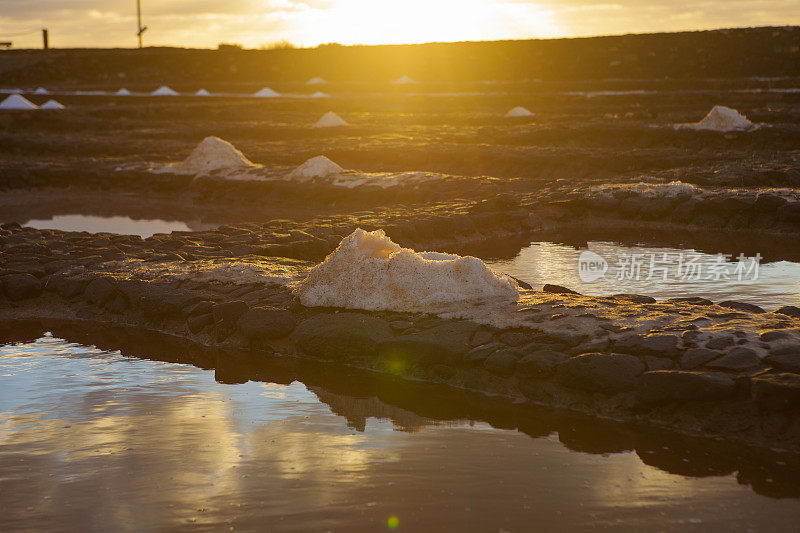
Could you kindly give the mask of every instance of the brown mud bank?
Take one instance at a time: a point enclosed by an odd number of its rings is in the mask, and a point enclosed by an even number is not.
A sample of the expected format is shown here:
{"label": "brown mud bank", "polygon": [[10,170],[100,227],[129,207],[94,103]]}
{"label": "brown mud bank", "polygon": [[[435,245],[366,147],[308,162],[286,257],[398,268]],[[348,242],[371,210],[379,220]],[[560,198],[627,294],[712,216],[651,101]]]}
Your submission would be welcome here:
{"label": "brown mud bank", "polygon": [[[300,306],[293,287],[351,224],[318,226],[316,235],[289,221],[277,221],[257,227],[225,227],[206,232],[138,237],[36,230],[6,224],[0,231],[2,241],[0,319],[11,327],[20,319],[53,319],[132,327],[169,334],[201,345],[251,351],[257,356],[289,355],[423,381],[518,402],[565,409],[597,417],[658,427],[687,434],[708,436],[755,446],[800,452],[800,309],[787,306],[772,312],[737,301],[715,303],[691,296],[663,301],[636,295],[590,297],[567,293],[557,286],[542,291],[522,290],[519,303],[505,306],[461,306],[444,313],[368,312]],[[481,235],[511,231],[505,211],[505,216],[486,216]],[[437,233],[420,225],[429,240]],[[519,234],[522,221],[512,223]],[[437,227],[436,218],[427,227]]]}

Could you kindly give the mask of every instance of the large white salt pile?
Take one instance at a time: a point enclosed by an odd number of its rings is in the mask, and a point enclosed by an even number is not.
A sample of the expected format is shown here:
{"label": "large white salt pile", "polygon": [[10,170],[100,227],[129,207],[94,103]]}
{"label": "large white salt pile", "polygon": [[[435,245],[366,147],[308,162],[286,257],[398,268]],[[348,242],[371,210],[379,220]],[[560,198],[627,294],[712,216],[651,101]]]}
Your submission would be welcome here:
{"label": "large white salt pile", "polygon": [[153,96],[176,96],[179,94],[168,86],[162,86],[157,89],[150,94]]}
{"label": "large white salt pile", "polygon": [[736,110],[723,106],[714,106],[705,118],[698,123],[689,125],[690,126],[700,130],[706,130],[723,132],[748,130],[754,127],[754,124]]}
{"label": "large white salt pile", "polygon": [[45,110],[61,110],[65,109],[65,106],[55,100],[51,99],[45,103],[40,106],[40,109]]}
{"label": "large white salt pile", "polygon": [[333,112],[328,112],[321,117],[313,126],[314,128],[318,128],[339,127],[348,125],[343,119]]}
{"label": "large white salt pile", "polygon": [[415,80],[406,75],[404,75],[400,77],[393,81],[394,84],[408,84],[415,83]]}
{"label": "large white salt pile", "polygon": [[127,96],[131,95],[131,93],[128,89],[124,88],[120,88],[115,94],[119,96]]}
{"label": "large white salt pile", "polygon": [[507,276],[492,271],[479,258],[432,252],[418,252],[398,245],[389,239],[382,229],[370,232],[359,229],[342,240],[337,248],[319,265],[313,268],[297,290],[302,305],[351,308],[370,310],[429,311],[443,305],[456,302],[501,301],[516,301],[519,296],[517,284]]}
{"label": "large white salt pile", "polygon": [[327,84],[328,82],[322,78],[320,77],[313,77],[306,82],[307,85],[314,85]]}
{"label": "large white salt pile", "polygon": [[319,91],[317,91],[310,96],[313,98],[325,98],[329,97],[329,95],[323,92]]}
{"label": "large white salt pile", "polygon": [[33,94],[38,95],[47,95],[51,93],[45,88],[41,87],[40,87],[36,89]]}
{"label": "large white salt pile", "polygon": [[524,107],[519,106],[513,108],[506,113],[505,117],[529,117],[534,114]]}
{"label": "large white salt pile", "polygon": [[267,87],[265,87],[260,90],[254,94],[255,97],[266,98],[276,97],[281,96],[277,92]]}
{"label": "large white salt pile", "polygon": [[5,110],[34,110],[39,108],[24,97],[18,94],[12,94],[0,103],[0,109]]}
{"label": "large white salt pile", "polygon": [[338,175],[343,172],[343,168],[324,156],[317,156],[308,160],[288,174],[290,179],[302,181],[317,178],[324,178]]}
{"label": "large white salt pile", "polygon": [[237,149],[230,143],[217,137],[211,136],[205,138],[194,150],[185,161],[178,166],[180,170],[195,173],[203,173],[215,170],[224,169],[230,169],[251,167],[255,165],[250,161]]}
{"label": "large white salt pile", "polygon": [[201,88],[194,94],[197,96],[210,96],[210,92],[203,88]]}

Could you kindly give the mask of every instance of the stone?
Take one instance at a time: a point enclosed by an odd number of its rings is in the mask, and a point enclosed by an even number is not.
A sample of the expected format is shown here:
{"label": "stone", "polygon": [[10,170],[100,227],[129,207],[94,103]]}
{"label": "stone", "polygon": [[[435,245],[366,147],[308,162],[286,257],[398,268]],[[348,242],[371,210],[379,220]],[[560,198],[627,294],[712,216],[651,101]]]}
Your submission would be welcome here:
{"label": "stone", "polygon": [[638,376],[644,372],[645,366],[637,357],[625,354],[608,354],[594,353],[575,356],[558,365],[556,373],[558,381],[563,385],[588,391],[611,393],[626,391],[634,388]]}
{"label": "stone", "polygon": [[295,326],[295,321],[291,312],[287,310],[270,307],[255,307],[248,310],[240,316],[237,323],[240,330],[248,340],[263,339],[275,339],[284,337],[290,334],[293,330]]}
{"label": "stone", "polygon": [[87,301],[93,304],[102,305],[113,297],[117,291],[117,288],[112,279],[104,277],[99,277],[89,282],[85,290],[84,294]]}
{"label": "stone", "polygon": [[497,336],[497,340],[509,346],[515,347],[524,345],[530,342],[531,340],[530,336],[522,332],[516,331],[506,331],[501,333]]}
{"label": "stone", "polygon": [[579,355],[585,353],[591,353],[604,352],[608,350],[611,344],[611,340],[607,337],[601,337],[587,340],[567,350],[567,353],[571,355]]}
{"label": "stone", "polygon": [[390,356],[395,358],[399,357],[410,362],[430,364],[452,364],[461,358],[470,348],[470,340],[478,327],[475,323],[463,321],[458,322],[446,322],[423,331],[399,336],[381,343],[379,347],[379,356],[384,357]]}
{"label": "stone", "polygon": [[800,407],[800,375],[794,374],[781,373],[777,374],[766,374],[754,377],[751,381],[751,391],[754,399],[759,407],[763,409],[770,409],[777,410],[792,409]]}
{"label": "stone", "polygon": [[682,297],[670,298],[663,301],[663,303],[683,303],[691,305],[695,305],[704,306],[713,305],[713,301],[700,297],[693,296],[691,297]]}
{"label": "stone", "polygon": [[37,297],[42,294],[43,290],[42,284],[35,276],[25,273],[3,275],[0,281],[3,291],[8,298],[13,301],[18,301]]}
{"label": "stone", "polygon": [[663,370],[667,370],[675,368],[675,363],[672,359],[660,357],[652,356],[645,356],[645,364],[648,371]]}
{"label": "stone", "polygon": [[204,315],[212,313],[214,302],[208,301],[200,301],[195,304],[191,304],[184,309],[184,314],[188,317],[192,317],[200,315]]}
{"label": "stone", "polygon": [[83,294],[89,282],[88,280],[68,277],[50,277],[46,283],[46,289],[56,291],[62,298],[71,299]]}
{"label": "stone", "polygon": [[578,292],[563,286],[552,284],[545,284],[542,289],[543,293],[544,292],[559,294],[568,294],[581,295]]}
{"label": "stone", "polygon": [[190,316],[187,320],[187,325],[190,331],[195,334],[200,332],[206,327],[214,324],[214,316],[210,313],[205,314],[201,314]]}
{"label": "stone", "polygon": [[462,356],[462,361],[467,364],[474,364],[478,363],[482,364],[485,359],[490,355],[502,348],[502,344],[493,342],[485,345],[474,347]]}
{"label": "stone", "polygon": [[620,300],[624,300],[628,302],[640,304],[656,303],[655,298],[647,296],[634,294],[620,293],[612,296],[613,299]]}
{"label": "stone", "polygon": [[736,347],[720,358],[706,364],[708,368],[733,371],[746,370],[758,366],[761,361],[754,350],[743,347]]}
{"label": "stone", "polygon": [[747,303],[728,300],[728,301],[719,302],[718,306],[744,312],[761,314],[766,312],[764,309],[756,305]]}
{"label": "stone", "polygon": [[784,340],[798,340],[796,336],[791,333],[791,332],[783,330],[775,330],[771,331],[765,332],[759,335],[759,340],[766,342],[772,342]]}
{"label": "stone", "polygon": [[734,344],[734,338],[728,334],[723,336],[716,336],[707,341],[705,346],[709,349],[714,350],[722,350],[731,346]]}
{"label": "stone", "polygon": [[800,374],[800,346],[792,346],[772,351],[762,361],[779,370]]}
{"label": "stone", "polygon": [[781,314],[792,317],[796,318],[800,318],[800,307],[794,306],[782,306],[775,311],[775,313]]}
{"label": "stone", "polygon": [[470,342],[472,346],[480,346],[488,343],[492,341],[493,337],[493,332],[489,330],[483,329],[478,329],[473,335]]}
{"label": "stone", "polygon": [[236,326],[238,320],[244,313],[248,311],[249,307],[246,302],[239,300],[232,301],[214,304],[212,308],[212,314],[216,325],[225,328],[232,328]]}
{"label": "stone", "polygon": [[345,360],[357,357],[372,357],[378,353],[378,346],[383,342],[393,337],[393,332],[387,321],[361,313],[342,312],[340,313],[323,313],[312,316],[301,322],[295,329],[292,334],[295,343],[301,351],[311,356],[324,359]]}
{"label": "stone", "polygon": [[570,358],[569,356],[561,352],[550,350],[539,350],[525,354],[517,363],[516,370],[517,374],[527,377],[545,378],[550,376],[555,372],[556,366]]}
{"label": "stone", "polygon": [[642,342],[641,347],[642,353],[652,355],[675,358],[679,355],[678,346],[680,339],[677,335],[669,334],[653,334],[645,336]]}
{"label": "stone", "polygon": [[684,353],[680,360],[680,367],[685,370],[690,370],[702,366],[720,356],[721,352],[704,348],[691,348]]}
{"label": "stone", "polygon": [[706,372],[675,370],[658,370],[643,373],[636,386],[636,397],[639,402],[649,405],[661,404],[674,402],[723,400],[734,396],[736,391],[736,383],[731,377],[719,372]]}
{"label": "stone", "polygon": [[493,374],[505,377],[511,376],[513,374],[517,364],[518,356],[511,351],[501,350],[490,355],[483,361],[484,368]]}

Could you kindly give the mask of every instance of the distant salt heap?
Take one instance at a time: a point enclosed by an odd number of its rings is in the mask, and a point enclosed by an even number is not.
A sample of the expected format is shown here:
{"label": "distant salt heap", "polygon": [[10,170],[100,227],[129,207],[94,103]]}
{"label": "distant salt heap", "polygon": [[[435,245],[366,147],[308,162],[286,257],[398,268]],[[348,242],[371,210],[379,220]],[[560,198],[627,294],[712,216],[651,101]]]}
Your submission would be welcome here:
{"label": "distant salt heap", "polygon": [[705,118],[698,123],[686,125],[699,130],[706,130],[722,132],[735,131],[745,131],[751,129],[756,126],[743,115],[731,108],[723,106],[714,106]]}
{"label": "distant salt heap", "polygon": [[311,95],[312,98],[326,98],[330,96],[324,92],[318,91]]}
{"label": "distant salt heap", "polygon": [[179,93],[167,86],[162,86],[157,89],[150,94],[153,96],[177,96]]}
{"label": "distant salt heap", "polygon": [[418,252],[398,245],[389,239],[382,229],[370,232],[359,229],[342,240],[337,248],[320,264],[312,269],[298,289],[299,301],[306,306],[340,307],[370,310],[429,311],[441,306],[458,302],[474,302],[492,300],[507,302],[516,301],[519,296],[517,284],[507,276],[492,271],[479,258],[432,252]]}
{"label": "distant salt heap", "polygon": [[196,96],[210,96],[210,92],[202,88],[195,93]]}
{"label": "distant salt heap", "polygon": [[306,82],[307,85],[316,85],[327,84],[328,82],[322,78],[320,77],[313,77]]}
{"label": "distant salt heap", "polygon": [[321,117],[313,126],[315,128],[322,128],[337,127],[345,126],[349,125],[334,112],[328,112]]}
{"label": "distant salt heap", "polygon": [[36,89],[36,91],[32,94],[39,95],[47,95],[51,93],[45,88],[41,87],[40,87]]}
{"label": "distant salt heap", "polygon": [[519,106],[513,108],[506,113],[505,117],[529,117],[534,114],[524,107]]}
{"label": "distant salt heap", "polygon": [[289,178],[294,180],[303,181],[315,178],[324,178],[336,176],[344,172],[343,168],[324,156],[317,156],[308,160],[291,172]]}
{"label": "distant salt heap", "polygon": [[0,103],[0,110],[35,110],[39,108],[24,97],[18,94],[12,94]]}
{"label": "distant salt heap", "polygon": [[406,75],[404,75],[400,77],[393,81],[394,84],[408,84],[415,83],[415,80]]}
{"label": "distant salt heap", "polygon": [[120,88],[115,94],[118,96],[127,96],[131,95],[131,93],[128,89],[124,88]]}
{"label": "distant salt heap", "polygon": [[61,110],[65,109],[65,106],[55,100],[52,99],[40,106],[40,109],[47,110]]}
{"label": "distant salt heap", "polygon": [[675,198],[679,196],[691,196],[702,193],[702,189],[692,184],[679,181],[672,181],[667,183],[651,183],[641,182],[637,183],[607,184],[591,187],[589,190],[594,193],[604,196],[613,196],[615,192],[622,191],[634,193],[646,197],[654,198],[658,197]]}
{"label": "distant salt heap", "polygon": [[260,90],[254,94],[255,97],[264,98],[269,98],[281,96],[277,92],[267,87]]}
{"label": "distant salt heap", "polygon": [[217,137],[211,136],[205,138],[194,150],[185,161],[176,166],[179,170],[192,173],[199,174],[222,169],[232,169],[253,167],[255,165],[230,143]]}

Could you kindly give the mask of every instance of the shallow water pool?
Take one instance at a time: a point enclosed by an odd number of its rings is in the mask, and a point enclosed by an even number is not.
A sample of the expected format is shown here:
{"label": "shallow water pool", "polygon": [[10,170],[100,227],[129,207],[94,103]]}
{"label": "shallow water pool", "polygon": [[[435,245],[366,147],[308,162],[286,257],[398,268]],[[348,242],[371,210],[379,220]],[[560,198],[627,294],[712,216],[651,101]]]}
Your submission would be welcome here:
{"label": "shallow water pool", "polygon": [[[721,258],[718,254],[686,247],[637,245],[595,240],[580,246],[550,242],[535,242],[524,248],[513,258],[486,261],[492,268],[523,280],[538,288],[547,283],[561,285],[587,295],[605,295],[628,293],[647,295],[659,299],[690,296],[699,296],[716,302],[734,300],[756,304],[770,311],[784,305],[800,306],[800,262],[781,260],[757,260],[757,251],[741,251],[742,257],[732,253]],[[607,271],[595,280],[586,270],[581,276],[581,254],[589,250],[607,262]]]}
{"label": "shallow water pool", "polygon": [[21,225],[41,229],[53,229],[65,231],[85,231],[91,233],[110,233],[132,235],[137,235],[146,238],[158,233],[169,233],[173,231],[200,231],[213,228],[215,225],[196,222],[190,223],[173,220],[151,219],[135,219],[125,216],[102,216],[75,214],[69,215],[57,215],[47,219],[35,219],[29,220]]}
{"label": "shallow water pool", "polygon": [[411,531],[475,530],[480,531],[581,530],[589,528],[723,530],[792,530],[800,517],[800,480],[782,460],[761,458],[758,464],[705,443],[698,446],[607,425],[594,425],[553,415],[527,414],[531,409],[492,413],[487,398],[470,411],[460,402],[364,378],[305,378],[279,373],[273,382],[262,374],[256,382],[224,369],[206,370],[186,364],[136,358],[46,336],[34,341],[0,346],[0,498],[4,529],[130,530]]}

